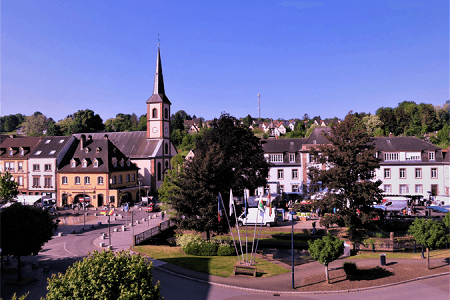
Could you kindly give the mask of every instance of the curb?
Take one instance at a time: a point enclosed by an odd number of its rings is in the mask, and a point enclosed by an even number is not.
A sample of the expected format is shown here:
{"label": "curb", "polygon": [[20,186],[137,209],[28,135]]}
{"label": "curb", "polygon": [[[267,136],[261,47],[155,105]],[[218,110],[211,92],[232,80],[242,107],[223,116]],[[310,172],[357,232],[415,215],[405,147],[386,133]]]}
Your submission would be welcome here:
{"label": "curb", "polygon": [[346,290],[330,291],[321,291],[305,292],[285,291],[265,290],[250,288],[235,286],[209,281],[204,280],[180,274],[166,269],[159,266],[157,267],[152,267],[160,271],[186,279],[212,285],[218,287],[255,293],[269,294],[286,295],[297,295],[330,294],[348,293],[355,292],[384,288],[398,285],[421,280],[431,278],[448,275],[450,275],[450,272],[447,272],[420,277],[403,281],[378,286],[362,288]]}

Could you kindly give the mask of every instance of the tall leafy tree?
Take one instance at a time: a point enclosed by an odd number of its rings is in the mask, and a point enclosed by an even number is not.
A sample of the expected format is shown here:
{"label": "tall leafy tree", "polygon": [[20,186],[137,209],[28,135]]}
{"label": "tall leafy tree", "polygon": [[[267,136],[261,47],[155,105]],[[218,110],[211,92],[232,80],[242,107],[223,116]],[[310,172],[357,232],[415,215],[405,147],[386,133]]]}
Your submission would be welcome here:
{"label": "tall leafy tree", "polygon": [[2,175],[0,175],[0,203],[6,203],[13,200],[18,194],[18,184],[15,180],[14,182],[12,175],[7,171]]}
{"label": "tall leafy tree", "polygon": [[329,283],[328,265],[333,261],[339,258],[344,252],[344,241],[339,240],[339,238],[329,235],[325,236],[321,239],[313,240],[315,241],[308,240],[309,251],[314,260],[318,261],[325,266],[325,271],[327,283]]}
{"label": "tall leafy tree", "polygon": [[218,221],[218,196],[219,192],[224,195],[223,199],[228,199],[226,196],[231,187],[237,194],[246,189],[252,189],[265,185],[269,166],[263,155],[263,151],[259,141],[248,128],[244,126],[235,118],[227,114],[222,114],[220,118],[213,121],[211,129],[202,131],[203,137],[197,140],[194,151],[195,156],[192,161],[187,162],[183,172],[179,174],[176,183],[179,192],[168,195],[168,201],[176,212],[175,217],[180,223],[182,228],[194,230],[201,232],[206,232],[208,238],[211,231],[218,233],[228,232],[228,227],[224,220]]}
{"label": "tall leafy tree", "polygon": [[102,252],[94,251],[92,255],[85,257],[82,261],[76,262],[63,273],[54,274],[48,281],[47,294],[45,299],[49,300],[58,299],[108,299],[112,300],[125,299],[145,300],[161,299],[160,291],[161,287],[159,281],[153,286],[152,265],[143,256],[122,251],[116,254],[112,251]]}
{"label": "tall leafy tree", "polygon": [[0,132],[12,132],[18,128],[19,128],[20,124],[22,124],[25,120],[26,118],[27,117],[21,114],[17,114],[15,115],[11,115],[0,117]]}
{"label": "tall leafy tree", "polygon": [[70,125],[69,130],[71,134],[78,133],[83,133],[98,132],[104,130],[104,125],[102,120],[100,116],[89,109],[84,110],[80,110],[73,115],[74,119],[72,124]]}
{"label": "tall leafy tree", "polygon": [[361,227],[372,218],[365,218],[373,213],[372,204],[381,200],[380,180],[373,181],[373,173],[379,166],[379,159],[374,156],[375,151],[372,138],[368,134],[363,119],[349,112],[344,121],[332,127],[331,133],[324,136],[330,143],[311,148],[310,153],[316,162],[327,167],[325,168],[309,167],[309,175],[312,187],[321,185],[329,191],[319,203],[322,211],[327,212],[335,208],[338,216],[345,221],[345,225],[353,230]]}
{"label": "tall leafy tree", "polygon": [[434,220],[416,219],[409,228],[409,232],[419,244],[426,246],[427,256],[427,266],[430,270],[429,249],[431,248],[440,247],[444,245],[446,241],[447,237],[444,227],[443,223]]}
{"label": "tall leafy tree", "polygon": [[21,256],[36,255],[41,251],[44,244],[52,238],[53,231],[57,226],[53,221],[49,213],[31,206],[16,203],[6,208],[1,213],[2,243],[2,251],[3,255],[11,255],[18,259],[18,281],[22,281],[21,266]]}
{"label": "tall leafy tree", "polygon": [[46,116],[39,112],[36,112],[32,115],[27,117],[25,121],[22,125],[23,129],[23,132],[28,136],[42,136],[47,129],[48,127],[48,120]]}
{"label": "tall leafy tree", "polygon": [[396,135],[397,131],[397,124],[396,117],[392,108],[386,107],[388,108],[380,107],[376,112],[376,114],[379,118],[381,122],[381,127],[383,130],[385,136],[389,136],[390,132]]}

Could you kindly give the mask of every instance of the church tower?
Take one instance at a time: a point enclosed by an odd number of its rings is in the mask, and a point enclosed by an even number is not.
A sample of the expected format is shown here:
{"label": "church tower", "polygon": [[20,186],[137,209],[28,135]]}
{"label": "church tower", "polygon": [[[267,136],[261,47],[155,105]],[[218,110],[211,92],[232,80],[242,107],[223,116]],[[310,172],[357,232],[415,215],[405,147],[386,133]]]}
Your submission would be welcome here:
{"label": "church tower", "polygon": [[155,140],[159,140],[163,139],[165,145],[170,143],[170,109],[171,103],[165,94],[163,78],[159,44],[158,45],[158,49],[153,92],[152,96],[146,101],[147,107],[147,139]]}

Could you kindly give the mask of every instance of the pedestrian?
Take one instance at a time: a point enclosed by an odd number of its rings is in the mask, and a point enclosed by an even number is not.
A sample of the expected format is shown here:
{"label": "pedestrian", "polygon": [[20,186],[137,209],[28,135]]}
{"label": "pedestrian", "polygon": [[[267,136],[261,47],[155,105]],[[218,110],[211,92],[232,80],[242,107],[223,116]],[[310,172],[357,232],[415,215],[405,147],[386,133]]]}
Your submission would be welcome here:
{"label": "pedestrian", "polygon": [[161,218],[163,221],[164,217],[164,211],[162,211],[161,214]]}
{"label": "pedestrian", "polygon": [[316,221],[312,222],[312,228],[313,226],[312,233],[312,234],[316,234],[316,222],[314,222]]}

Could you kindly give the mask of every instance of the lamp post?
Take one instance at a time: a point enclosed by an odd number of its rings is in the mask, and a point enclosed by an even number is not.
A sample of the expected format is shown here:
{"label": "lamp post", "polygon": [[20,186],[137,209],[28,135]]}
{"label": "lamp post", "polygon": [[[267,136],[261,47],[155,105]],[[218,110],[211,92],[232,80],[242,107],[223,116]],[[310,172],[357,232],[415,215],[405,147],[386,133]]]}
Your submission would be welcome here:
{"label": "lamp post", "polygon": [[85,192],[83,188],[83,203],[82,201],[83,209],[83,229],[84,231],[85,223],[85,218],[86,212],[85,207],[86,209],[85,204]]}
{"label": "lamp post", "polygon": [[110,228],[111,212],[110,214],[111,206],[109,202],[108,205],[108,230],[109,234],[108,232],[109,240],[109,246],[111,246],[111,233]]}
{"label": "lamp post", "polygon": [[289,204],[289,208],[291,219],[291,245],[292,263],[292,289],[294,289],[295,288],[294,283],[294,233],[293,226],[294,222],[293,221],[294,209],[292,201],[290,201]]}

